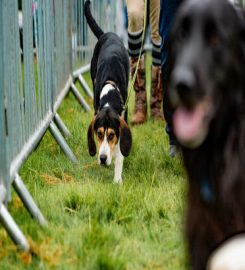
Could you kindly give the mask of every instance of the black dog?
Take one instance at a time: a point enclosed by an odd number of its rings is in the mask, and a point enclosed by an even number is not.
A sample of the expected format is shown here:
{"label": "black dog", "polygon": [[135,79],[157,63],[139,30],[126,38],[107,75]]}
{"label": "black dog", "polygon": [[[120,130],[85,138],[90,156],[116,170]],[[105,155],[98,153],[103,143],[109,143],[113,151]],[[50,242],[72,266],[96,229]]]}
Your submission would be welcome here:
{"label": "black dog", "polygon": [[96,144],[94,138],[95,133],[99,147],[98,163],[102,165],[110,165],[112,160],[113,155],[115,155],[115,170],[114,181],[120,183],[122,179],[123,156],[128,156],[132,145],[132,138],[130,130],[127,124],[127,110],[123,118],[122,116],[125,102],[127,98],[127,92],[129,76],[129,59],[128,54],[122,42],[116,34],[110,32],[104,33],[95,21],[91,14],[90,7],[90,1],[85,1],[85,14],[88,24],[95,35],[98,39],[91,62],[91,75],[94,91],[94,103],[95,115],[89,127],[87,136],[88,140],[89,153],[93,157],[96,153]]}
{"label": "black dog", "polygon": [[170,79],[171,83],[170,96],[174,111],[172,119],[175,135],[180,145],[189,180],[189,188],[188,205],[186,221],[187,237],[192,267],[196,270],[204,270],[209,256],[213,250],[228,238],[245,231],[245,87],[245,35],[244,18],[242,12],[237,10],[226,0],[187,0],[179,8],[172,30],[170,41]]}

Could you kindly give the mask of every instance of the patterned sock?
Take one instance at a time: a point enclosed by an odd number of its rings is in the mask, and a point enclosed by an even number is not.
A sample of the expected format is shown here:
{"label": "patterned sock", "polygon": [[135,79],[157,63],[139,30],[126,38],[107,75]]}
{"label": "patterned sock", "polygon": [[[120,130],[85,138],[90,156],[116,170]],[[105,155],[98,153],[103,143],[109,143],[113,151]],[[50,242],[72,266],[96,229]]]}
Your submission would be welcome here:
{"label": "patterned sock", "polygon": [[161,64],[161,45],[159,44],[157,44],[152,41],[152,62],[154,66],[160,66]]}
{"label": "patterned sock", "polygon": [[[130,57],[137,57],[139,56],[142,40],[143,34],[143,30],[139,30],[141,31],[130,33],[128,31],[128,52]],[[144,51],[142,48],[142,56],[144,52]]]}

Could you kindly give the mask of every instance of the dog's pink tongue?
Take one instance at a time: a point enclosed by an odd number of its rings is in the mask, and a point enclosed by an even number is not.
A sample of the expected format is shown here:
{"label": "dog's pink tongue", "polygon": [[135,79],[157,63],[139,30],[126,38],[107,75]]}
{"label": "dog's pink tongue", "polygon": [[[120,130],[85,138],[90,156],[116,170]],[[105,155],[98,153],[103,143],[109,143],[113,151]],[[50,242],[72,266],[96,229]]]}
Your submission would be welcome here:
{"label": "dog's pink tongue", "polygon": [[179,107],[175,112],[173,116],[174,131],[176,136],[180,142],[189,142],[193,141],[197,137],[199,132],[202,125],[204,114],[203,106],[200,104],[190,111],[186,109],[183,107]]}

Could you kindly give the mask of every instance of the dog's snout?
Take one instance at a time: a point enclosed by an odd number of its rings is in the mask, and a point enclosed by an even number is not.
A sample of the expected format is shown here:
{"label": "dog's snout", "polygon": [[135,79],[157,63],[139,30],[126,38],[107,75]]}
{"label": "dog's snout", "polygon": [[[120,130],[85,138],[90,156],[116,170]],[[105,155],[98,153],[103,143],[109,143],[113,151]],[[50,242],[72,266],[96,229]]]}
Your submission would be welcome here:
{"label": "dog's snout", "polygon": [[179,96],[181,97],[179,98],[183,98],[185,97],[189,94],[191,89],[191,84],[190,86],[187,82],[183,81],[179,81],[176,85],[177,86],[175,86]]}
{"label": "dog's snout", "polygon": [[100,156],[100,161],[102,165],[105,165],[106,164],[107,156],[108,155],[103,154],[101,155]]}
{"label": "dog's snout", "polygon": [[173,85],[177,92],[179,96],[182,100],[185,100],[190,94],[194,88],[195,86],[195,79],[194,75],[192,71],[186,68],[178,68],[174,70],[172,78]]}

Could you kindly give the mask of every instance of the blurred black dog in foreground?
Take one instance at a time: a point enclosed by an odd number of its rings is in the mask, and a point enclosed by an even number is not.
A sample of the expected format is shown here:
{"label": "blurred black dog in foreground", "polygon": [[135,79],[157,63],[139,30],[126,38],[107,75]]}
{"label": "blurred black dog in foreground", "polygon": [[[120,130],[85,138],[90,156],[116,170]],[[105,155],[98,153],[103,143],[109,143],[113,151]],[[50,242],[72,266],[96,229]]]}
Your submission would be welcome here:
{"label": "blurred black dog in foreground", "polygon": [[245,32],[243,12],[234,8],[228,0],[187,0],[179,7],[170,38],[169,54],[170,98],[173,108],[172,122],[175,135],[180,145],[189,180],[188,205],[186,220],[186,233],[189,247],[192,270],[204,270],[211,252],[228,238],[245,231],[245,86]]}

